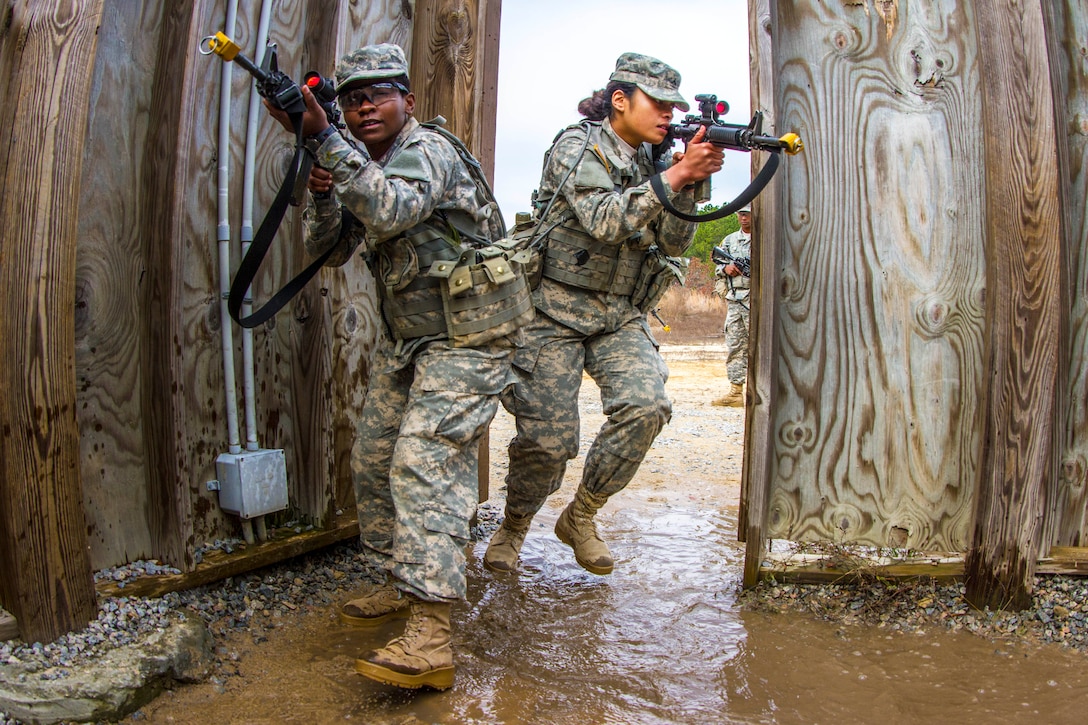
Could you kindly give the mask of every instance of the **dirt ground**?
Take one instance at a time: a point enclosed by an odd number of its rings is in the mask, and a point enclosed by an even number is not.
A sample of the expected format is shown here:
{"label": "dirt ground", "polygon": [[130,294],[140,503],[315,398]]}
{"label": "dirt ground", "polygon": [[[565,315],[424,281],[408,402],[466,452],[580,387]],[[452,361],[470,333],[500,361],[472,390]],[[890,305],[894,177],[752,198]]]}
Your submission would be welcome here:
{"label": "dirt ground", "polygon": [[[437,702],[433,711],[408,705],[413,696],[364,681],[353,672],[353,658],[396,632],[363,633],[337,624],[334,610],[307,612],[301,607],[297,616],[259,637],[239,631],[218,642],[219,670],[209,682],[170,690],[131,717],[132,721],[174,723],[344,722],[481,722],[534,721],[524,715],[452,716]],[[676,501],[726,513],[718,528],[734,530],[743,446],[743,409],[711,406],[710,401],[725,391],[723,347],[717,346],[675,346],[666,349],[670,372],[668,388],[674,407],[673,419],[659,437],[632,484],[602,510],[602,527],[610,510],[652,520]],[[581,395],[582,441],[580,457],[569,466],[563,489],[552,498],[540,514],[523,552],[524,568],[545,579],[556,573],[544,558],[560,559],[559,587],[584,585],[595,588],[609,579],[589,575],[575,565],[569,551],[555,540],[550,527],[577,484],[585,452],[603,421],[597,388],[587,377]],[[479,564],[487,541],[477,542],[469,553],[470,601],[454,610],[454,627],[464,636],[479,636],[465,620],[488,603],[487,585],[494,577]],[[491,499],[484,507],[501,511],[506,463],[505,446],[514,433],[513,419],[501,409],[490,431]],[[631,576],[632,561],[626,563],[623,548],[615,548],[618,576]],[[416,698],[416,704],[445,697],[436,693]]]}
{"label": "dirt ground", "polygon": [[[217,639],[215,674],[209,681],[168,691],[133,715],[126,722],[254,724],[354,722],[393,725],[428,723],[546,723],[550,725],[734,723],[917,723],[1083,723],[1088,674],[1082,653],[995,640],[933,626],[899,629],[892,621],[854,627],[781,608],[775,612],[743,606],[740,589],[744,552],[737,540],[737,510],[742,460],[744,411],[710,405],[727,387],[722,346],[665,347],[674,417],[654,444],[634,481],[602,509],[597,520],[617,562],[614,573],[602,578],[581,570],[551,529],[576,487],[584,454],[603,420],[595,384],[583,382],[581,456],[570,466],[563,485],[539,513],[526,540],[517,575],[496,576],[480,564],[487,540],[476,541],[467,552],[468,597],[452,611],[457,682],[447,692],[407,691],[375,683],[353,673],[354,658],[398,635],[398,622],[365,631],[339,624],[334,606],[300,607],[262,631],[234,631]],[[494,521],[502,506],[507,443],[513,434],[513,420],[502,410],[492,425],[490,443],[491,500],[482,507],[481,521]]]}

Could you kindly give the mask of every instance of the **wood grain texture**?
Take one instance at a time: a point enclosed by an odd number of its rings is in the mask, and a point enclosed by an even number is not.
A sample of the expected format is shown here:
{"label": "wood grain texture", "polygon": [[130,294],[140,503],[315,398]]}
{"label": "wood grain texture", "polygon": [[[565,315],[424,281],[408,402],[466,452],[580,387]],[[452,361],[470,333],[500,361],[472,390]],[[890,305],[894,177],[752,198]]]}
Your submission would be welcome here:
{"label": "wood grain texture", "polygon": [[1088,14],[1079,0],[1043,3],[1057,131],[1056,135],[1059,164],[1059,188],[1062,203],[1064,280],[1062,354],[1063,365],[1056,411],[1062,415],[1056,422],[1058,434],[1056,462],[1059,468],[1053,479],[1055,486],[1048,494],[1047,530],[1043,542],[1076,547],[1086,543],[1086,508],[1088,504],[1088,214],[1088,50]]}
{"label": "wood grain texture", "polygon": [[1041,3],[1010,0],[984,0],[976,4],[981,67],[985,155],[987,263],[989,293],[986,306],[986,383],[983,398],[983,442],[974,528],[965,566],[965,596],[977,607],[1021,609],[1031,604],[1032,579],[1041,541],[1047,481],[1053,470],[1051,464],[1055,435],[1052,412],[1056,402],[1061,306],[1061,231],[1054,115]]}
{"label": "wood grain texture", "polygon": [[778,358],[773,380],[778,394],[772,414],[773,467],[768,532],[777,539],[845,541],[930,550],[962,550],[968,538],[980,443],[978,403],[985,369],[983,350],[985,272],[981,169],[979,72],[972,13],[963,4],[827,3],[776,3],[773,25],[776,129],[797,131],[805,141],[805,152],[786,161],[776,245]]}
{"label": "wood grain texture", "polygon": [[417,103],[416,116],[425,120],[441,114],[448,120],[447,128],[462,139],[471,151],[475,151],[482,134],[475,108],[481,96],[479,70],[481,45],[484,39],[481,34],[481,9],[486,7],[486,0],[417,0],[411,59],[411,75],[415,86]]}
{"label": "wood grain texture", "polygon": [[[751,299],[750,344],[747,388],[745,453],[742,468],[739,538],[747,544],[743,580],[745,588],[758,584],[767,535],[766,525],[773,465],[772,453],[773,445],[772,424],[777,395],[775,374],[779,351],[778,337],[775,327],[779,309],[779,268],[777,262],[784,223],[778,214],[785,209],[786,176],[792,173],[793,159],[785,159],[777,178],[758,198],[753,206],[753,222],[754,258]],[[763,111],[765,133],[783,133],[776,122],[775,79],[778,73],[775,61],[772,27],[773,4],[768,0],[749,0],[749,43],[751,62],[751,103],[753,111]],[[766,161],[762,154],[753,154],[753,169]]]}
{"label": "wood grain texture", "polygon": [[148,465],[142,434],[140,333],[142,313],[137,292],[146,266],[143,250],[137,180],[144,177],[144,155],[131,152],[144,146],[151,114],[151,95],[162,21],[162,5],[125,0],[105,0],[103,14],[116,20],[101,27],[90,97],[90,121],[80,187],[80,208],[88,211],[79,215],[75,303],[76,374],[79,397],[80,455],[87,534],[93,568],[98,569],[151,556],[153,549],[148,521]]}
{"label": "wood grain texture", "polygon": [[90,90],[102,0],[81,2],[27,2],[8,8],[3,38],[5,65],[11,75],[0,134],[8,142],[0,214],[0,295],[4,313],[0,318],[3,359],[0,387],[0,575],[4,607],[15,617],[24,640],[49,642],[65,632],[84,626],[96,613],[92,573],[87,549],[81,492],[73,320],[80,174],[87,127]]}

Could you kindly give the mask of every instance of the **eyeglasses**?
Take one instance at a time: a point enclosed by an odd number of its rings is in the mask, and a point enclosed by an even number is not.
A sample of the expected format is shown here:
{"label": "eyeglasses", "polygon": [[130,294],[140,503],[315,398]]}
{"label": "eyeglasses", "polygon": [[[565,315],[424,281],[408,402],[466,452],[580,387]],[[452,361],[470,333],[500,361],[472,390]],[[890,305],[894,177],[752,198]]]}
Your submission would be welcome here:
{"label": "eyeglasses", "polygon": [[391,82],[389,83],[378,83],[345,92],[338,97],[340,107],[345,111],[356,111],[367,101],[376,107],[395,100],[401,93],[408,94],[408,89],[400,83]]}

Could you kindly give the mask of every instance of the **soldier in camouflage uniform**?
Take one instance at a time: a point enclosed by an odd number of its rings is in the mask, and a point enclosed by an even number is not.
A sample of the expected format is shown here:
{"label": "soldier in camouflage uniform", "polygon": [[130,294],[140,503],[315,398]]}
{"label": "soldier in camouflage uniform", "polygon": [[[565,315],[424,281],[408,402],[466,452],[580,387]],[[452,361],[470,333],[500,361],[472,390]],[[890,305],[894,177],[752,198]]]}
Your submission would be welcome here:
{"label": "soldier in camouflage uniform", "polygon": [[[578,110],[590,120],[563,130],[547,154],[536,200],[540,229],[549,229],[541,281],[534,292],[536,320],[523,330],[523,345],[515,352],[514,368],[517,384],[502,402],[516,417],[517,434],[510,444],[505,520],[490,542],[483,561],[492,571],[512,571],[531,521],[548,496],[560,488],[567,461],[577,455],[579,443],[578,396],[584,370],[599,384],[606,421],[587,454],[583,477],[571,504],[564,510],[554,530],[559,540],[572,547],[577,562],[589,572],[610,574],[614,562],[592,519],[598,508],[629,483],[658,433],[672,414],[665,388],[667,368],[647,325],[646,314],[632,303],[632,292],[647,250],[653,244],[670,256],[682,255],[693,238],[695,226],[666,213],[649,180],[657,173],[648,146],[664,140],[675,109],[690,108],[678,91],[681,76],[665,63],[642,54],[621,54],[607,87],[581,102]],[[701,141],[703,130],[663,173],[668,199],[680,210],[691,212],[695,204],[691,186],[721,168],[723,151]]]}
{"label": "soldier in camouflage uniform", "polygon": [[[727,351],[727,375],[730,382],[730,390],[726,395],[713,401],[714,406],[744,407],[743,387],[746,379],[750,312],[749,303],[750,279],[733,263],[716,267],[715,291],[727,304],[727,315],[723,326]],[[746,206],[737,212],[740,229],[726,236],[718,246],[734,259],[751,259],[751,208]]]}
{"label": "soldier in camouflage uniform", "polygon": [[[342,137],[329,122],[308,88],[302,89],[308,107],[302,121],[305,144],[316,160],[308,182],[312,197],[305,211],[306,248],[314,256],[336,246],[328,265],[345,264],[357,251],[367,257],[377,280],[388,336],[382,335],[371,361],[368,388],[358,421],[351,461],[361,537],[366,560],[388,575],[385,585],[343,606],[340,617],[349,624],[368,626],[396,616],[409,616],[403,635],[356,661],[359,674],[402,687],[450,687],[454,674],[450,637],[450,604],[466,595],[465,552],[477,499],[478,443],[497,410],[500,392],[510,381],[511,340],[505,336],[475,347],[454,347],[447,334],[441,306],[433,307],[438,282],[421,274],[434,259],[457,259],[453,228],[487,238],[492,208],[482,207],[466,165],[450,142],[412,119],[415,99],[409,89],[405,56],[399,46],[383,44],[364,47],[342,57],[336,71],[336,87],[347,128],[361,145]],[[287,115],[269,108],[281,123],[290,128]]]}

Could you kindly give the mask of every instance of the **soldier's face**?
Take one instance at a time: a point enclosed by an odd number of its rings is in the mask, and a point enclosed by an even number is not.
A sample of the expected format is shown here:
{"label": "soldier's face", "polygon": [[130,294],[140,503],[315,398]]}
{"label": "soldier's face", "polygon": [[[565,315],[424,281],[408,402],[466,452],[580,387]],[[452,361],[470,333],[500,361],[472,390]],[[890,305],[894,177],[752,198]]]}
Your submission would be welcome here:
{"label": "soldier's face", "polygon": [[362,141],[373,158],[379,158],[387,151],[414,109],[414,93],[405,94],[397,93],[395,97],[390,98],[376,106],[367,96],[355,110],[344,111],[343,116],[345,124],[354,137]]}
{"label": "soldier's face", "polygon": [[636,87],[632,96],[628,97],[617,91],[612,98],[614,112],[611,121],[614,130],[625,141],[633,146],[646,142],[656,144],[663,141],[669,129],[675,104],[671,102],[655,100]]}
{"label": "soldier's face", "polygon": [[737,213],[740,229],[746,233],[750,233],[751,227],[751,213],[742,211]]}

